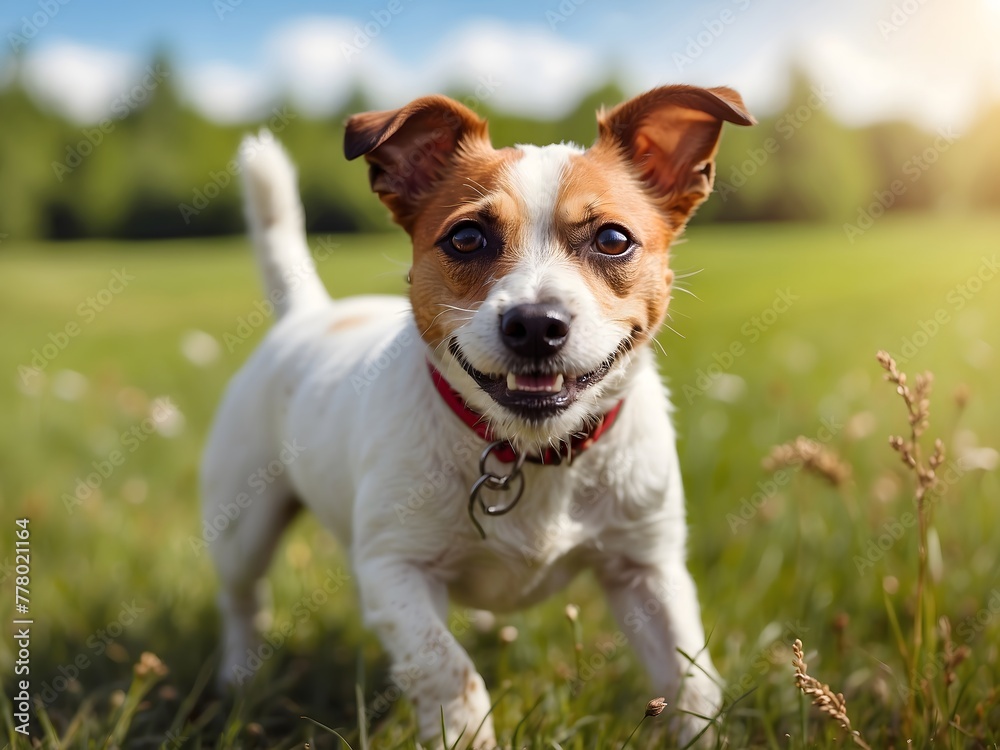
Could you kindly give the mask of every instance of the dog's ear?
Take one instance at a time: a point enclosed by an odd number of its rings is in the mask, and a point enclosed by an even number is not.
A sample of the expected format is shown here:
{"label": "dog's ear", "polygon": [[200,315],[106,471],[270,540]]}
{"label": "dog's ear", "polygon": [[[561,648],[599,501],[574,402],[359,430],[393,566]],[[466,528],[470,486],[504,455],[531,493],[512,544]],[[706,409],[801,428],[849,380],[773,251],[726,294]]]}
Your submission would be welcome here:
{"label": "dog's ear", "polygon": [[460,149],[475,141],[482,145],[489,145],[486,122],[465,106],[445,96],[436,95],[419,98],[399,109],[364,113],[353,116],[346,123],[344,150],[348,160],[364,155],[369,165],[369,178],[372,189],[391,211],[397,223],[409,230],[424,198]]}
{"label": "dog's ear", "polygon": [[723,121],[744,125],[756,124],[754,118],[747,113],[740,95],[732,89],[722,87],[709,89],[677,85],[661,87],[640,95],[617,106],[609,112],[598,112],[599,135],[598,144],[608,144],[622,150],[660,205],[677,227],[681,227],[697,207],[711,192],[715,169],[714,160]]}

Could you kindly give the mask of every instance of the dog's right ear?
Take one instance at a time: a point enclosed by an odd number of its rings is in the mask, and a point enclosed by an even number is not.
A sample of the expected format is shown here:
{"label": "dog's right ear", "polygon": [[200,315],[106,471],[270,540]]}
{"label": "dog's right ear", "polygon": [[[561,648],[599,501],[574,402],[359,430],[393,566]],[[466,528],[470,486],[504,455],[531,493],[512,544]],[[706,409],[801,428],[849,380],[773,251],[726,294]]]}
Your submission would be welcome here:
{"label": "dog's right ear", "polygon": [[419,98],[400,109],[357,114],[347,120],[344,147],[346,157],[351,160],[363,155],[368,163],[371,188],[391,211],[396,222],[408,231],[419,211],[421,203],[459,150],[475,142],[489,146],[486,121],[461,104],[445,96],[436,95]]}
{"label": "dog's right ear", "polygon": [[707,89],[692,86],[675,85],[660,87],[635,97],[606,113],[599,113],[599,143],[609,144],[624,154],[661,208],[680,229],[694,211],[708,196],[712,189],[715,173],[715,158],[723,121],[745,126],[754,124],[755,120],[746,110],[738,93],[726,87]]}

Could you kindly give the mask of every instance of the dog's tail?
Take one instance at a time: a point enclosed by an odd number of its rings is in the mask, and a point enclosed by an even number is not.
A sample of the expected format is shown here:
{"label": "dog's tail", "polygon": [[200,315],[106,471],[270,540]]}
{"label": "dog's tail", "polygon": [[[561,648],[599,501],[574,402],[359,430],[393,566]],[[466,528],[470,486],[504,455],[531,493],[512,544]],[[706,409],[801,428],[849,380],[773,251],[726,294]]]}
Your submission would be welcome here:
{"label": "dog's tail", "polygon": [[320,303],[329,297],[319,278],[306,241],[303,211],[298,192],[296,171],[286,152],[270,132],[265,129],[258,134],[245,137],[239,148],[239,161],[244,190],[245,213],[268,300],[274,305],[276,316],[280,317],[293,308]]}

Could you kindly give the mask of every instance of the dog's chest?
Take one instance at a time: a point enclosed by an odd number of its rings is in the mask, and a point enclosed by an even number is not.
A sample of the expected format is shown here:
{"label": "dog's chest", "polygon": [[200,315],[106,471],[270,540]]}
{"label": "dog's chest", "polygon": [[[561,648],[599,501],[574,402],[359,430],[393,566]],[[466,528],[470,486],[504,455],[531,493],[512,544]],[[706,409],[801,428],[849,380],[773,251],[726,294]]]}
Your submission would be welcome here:
{"label": "dog's chest", "polygon": [[621,485],[614,473],[578,475],[549,468],[536,468],[528,473],[529,488],[516,507],[503,517],[489,517],[476,510],[487,537],[481,540],[477,533],[463,535],[436,563],[437,570],[448,583],[452,597],[464,605],[499,611],[520,608],[541,600],[563,587],[600,552],[602,531],[610,524],[614,524],[621,508]]}
{"label": "dog's chest", "polygon": [[496,611],[505,611],[522,608],[541,600],[565,586],[584,566],[589,550],[584,538],[574,529],[564,526],[549,535],[494,532],[493,536],[476,544],[467,545],[459,554],[451,555],[443,567],[452,597],[461,604]]}

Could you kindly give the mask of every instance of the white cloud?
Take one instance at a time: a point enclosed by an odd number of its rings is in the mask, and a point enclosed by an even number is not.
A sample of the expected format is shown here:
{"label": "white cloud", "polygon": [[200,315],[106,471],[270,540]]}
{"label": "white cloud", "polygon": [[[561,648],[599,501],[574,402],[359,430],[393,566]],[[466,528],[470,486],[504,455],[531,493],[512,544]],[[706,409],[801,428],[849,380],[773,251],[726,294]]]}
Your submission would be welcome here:
{"label": "white cloud", "polygon": [[565,113],[601,78],[597,57],[589,48],[569,42],[544,29],[531,27],[518,28],[495,20],[476,20],[455,29],[434,45],[435,51],[425,60],[414,63],[398,59],[383,36],[369,36],[361,25],[345,18],[315,17],[297,20],[279,29],[267,44],[269,65],[277,72],[277,81],[287,89],[293,102],[311,116],[328,114],[344,102],[355,85],[361,85],[378,106],[396,107],[421,94],[447,90],[467,92],[508,111],[552,117]]}
{"label": "white cloud", "polygon": [[[275,74],[275,83],[287,92],[295,106],[311,117],[324,115],[336,109],[350,94],[357,72],[344,48],[351,45],[356,26],[349,19],[333,17],[303,17],[280,28],[266,43],[266,58],[268,66]],[[364,50],[356,56],[362,60],[368,55]]]}
{"label": "white cloud", "polygon": [[504,110],[550,118],[565,114],[587,93],[603,81],[604,73],[598,56],[591,47],[576,44],[540,27],[515,27],[499,21],[481,20],[456,29],[437,46],[438,52],[428,65],[426,77],[436,90],[453,89],[469,92]]}
{"label": "white cloud", "polygon": [[63,40],[55,40],[27,57],[24,62],[23,79],[27,88],[40,103],[52,108],[81,123],[94,122],[109,114],[112,103],[116,98],[126,94],[140,66],[129,57],[105,50],[86,46]]}
{"label": "white cloud", "polygon": [[275,96],[275,90],[259,72],[250,71],[222,62],[211,62],[196,68],[181,77],[181,91],[194,106],[208,117],[222,123],[238,123],[259,117],[266,109]]}
{"label": "white cloud", "polygon": [[[182,68],[178,84],[189,100],[208,117],[228,123],[257,119],[269,104],[286,99],[308,116],[325,116],[340,108],[355,88],[360,86],[378,107],[394,107],[426,92],[459,91],[488,100],[490,107],[525,115],[556,117],[566,113],[585,94],[615,74],[629,94],[671,82],[735,86],[756,114],[773,113],[785,103],[790,62],[797,60],[816,81],[832,89],[830,112],[852,125],[890,117],[908,117],[931,127],[966,122],[986,98],[1000,93],[1000,0],[954,0],[950,3],[905,4],[847,0],[840,4],[761,4],[737,1],[684,8],[659,6],[640,15],[622,11],[588,15],[583,11],[553,30],[542,24],[520,25],[497,19],[475,18],[446,26],[441,36],[423,45],[424,58],[403,59],[390,38],[407,30],[343,16],[296,17],[269,34],[256,52],[253,67],[217,61]],[[24,79],[35,97],[78,121],[95,121],[106,114],[111,102],[139,78],[142,64],[123,55],[56,39],[26,55]],[[887,34],[879,23],[902,5],[917,8]],[[689,63],[678,64],[677,53],[690,55]]]}
{"label": "white cloud", "polygon": [[[682,14],[661,5],[658,16],[633,29],[632,42],[623,53],[631,93],[660,83],[677,81],[708,85],[728,83],[739,90],[755,114],[770,114],[784,106],[787,98],[790,64],[801,65],[816,83],[821,83],[834,92],[830,99],[830,112],[852,126],[889,118],[910,118],[929,128],[966,122],[985,98],[1000,91],[1000,0],[953,0],[949,3],[848,0],[834,4],[803,3],[761,4],[741,0],[731,3],[710,3]],[[622,37],[627,30],[616,26],[607,30],[610,37]]]}
{"label": "white cloud", "polygon": [[1000,59],[995,41],[1000,37],[1000,17],[979,0],[953,0],[947,5],[898,3],[868,6],[848,23],[831,18],[823,29],[805,34],[800,57],[810,77],[829,86],[835,92],[830,103],[831,111],[848,125],[863,125],[883,119],[910,119],[927,128],[963,127],[975,114],[992,87],[1000,85]]}

